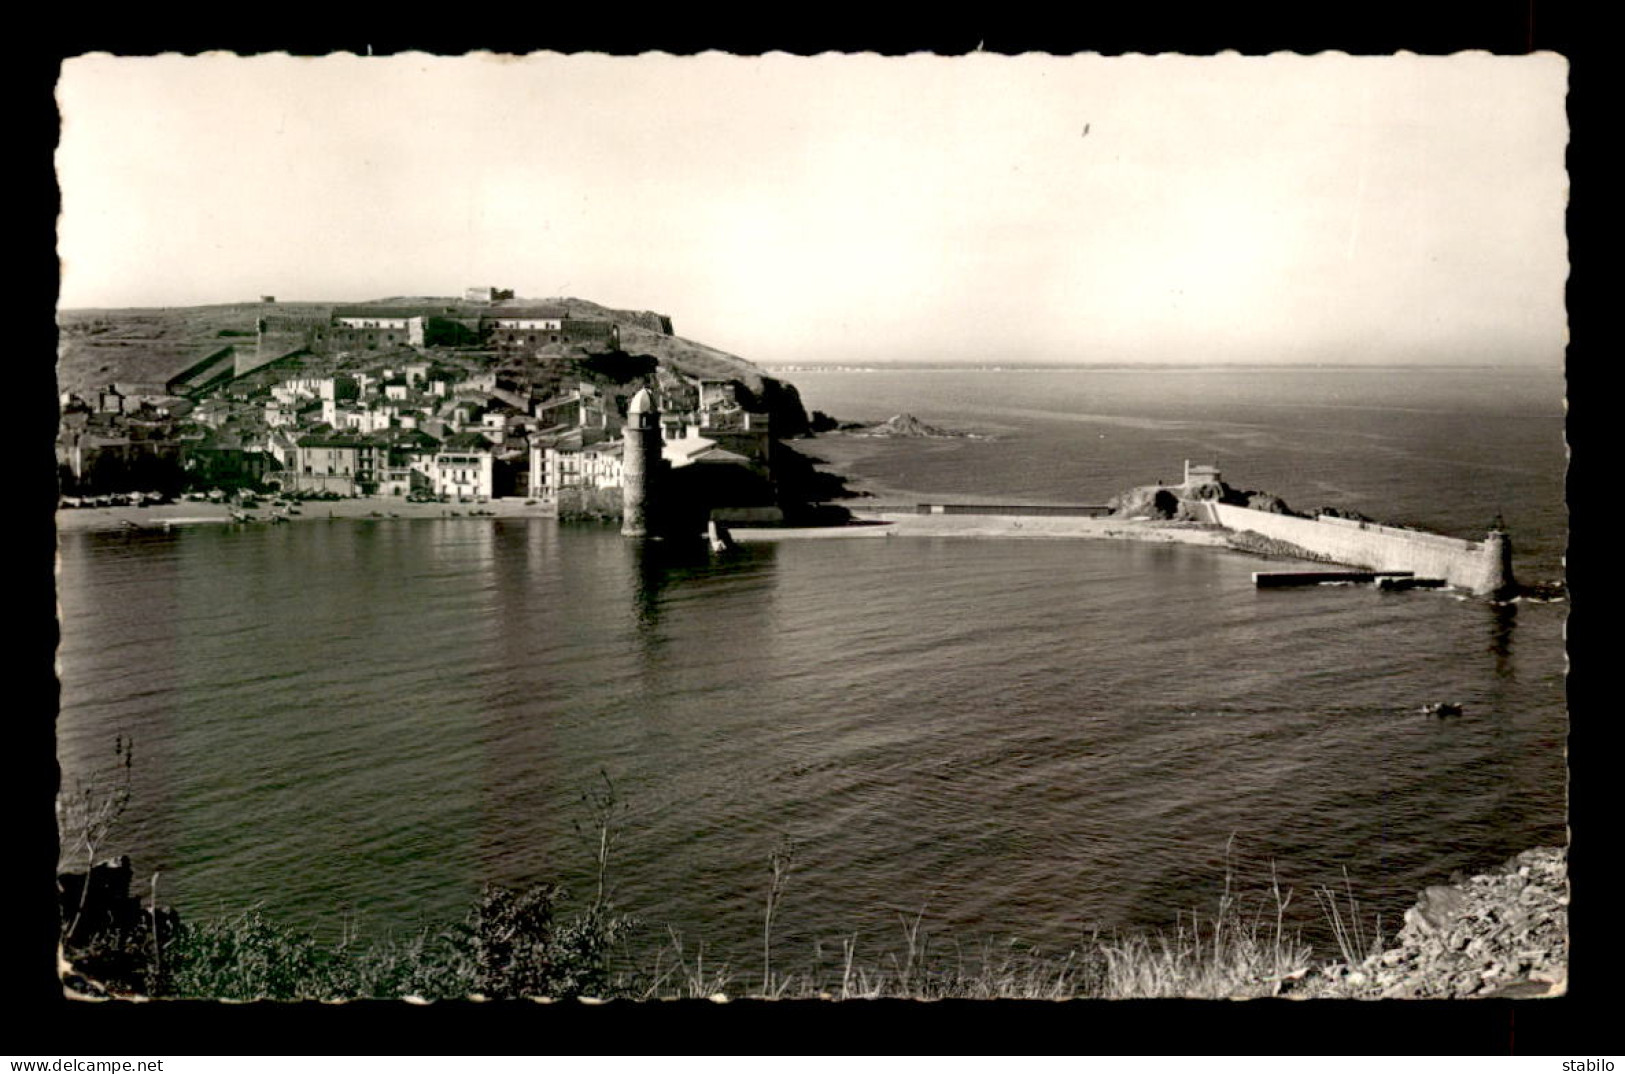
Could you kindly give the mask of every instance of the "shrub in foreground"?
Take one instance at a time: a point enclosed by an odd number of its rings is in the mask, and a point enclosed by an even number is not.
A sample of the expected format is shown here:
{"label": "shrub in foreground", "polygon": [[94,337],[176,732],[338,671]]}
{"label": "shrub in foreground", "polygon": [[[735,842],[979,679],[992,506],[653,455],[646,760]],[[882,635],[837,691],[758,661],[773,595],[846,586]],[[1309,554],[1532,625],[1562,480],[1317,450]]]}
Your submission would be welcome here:
{"label": "shrub in foreground", "polygon": [[[148,995],[173,998],[308,1000],[386,998],[458,999],[476,995],[494,999],[589,996],[603,999],[618,993],[608,962],[612,947],[630,926],[630,920],[599,904],[565,919],[557,912],[565,891],[557,885],[539,884],[522,889],[488,886],[466,918],[449,929],[420,933],[408,939],[347,940],[337,945],[324,945],[307,933],[277,925],[258,908],[230,917],[180,924],[164,946],[157,964],[149,963],[138,977]],[[69,956],[77,964],[84,952],[70,949]]]}

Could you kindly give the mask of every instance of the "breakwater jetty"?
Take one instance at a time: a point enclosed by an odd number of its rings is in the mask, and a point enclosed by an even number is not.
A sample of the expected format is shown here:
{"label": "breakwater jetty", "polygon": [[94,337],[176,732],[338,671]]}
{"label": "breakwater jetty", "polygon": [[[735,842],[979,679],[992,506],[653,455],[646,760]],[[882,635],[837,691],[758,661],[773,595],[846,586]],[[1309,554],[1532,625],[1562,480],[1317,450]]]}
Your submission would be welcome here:
{"label": "breakwater jetty", "polygon": [[1446,584],[1483,596],[1498,597],[1514,590],[1510,538],[1500,530],[1491,530],[1483,541],[1472,541],[1363,521],[1324,515],[1307,518],[1210,501],[1202,505],[1211,522],[1238,533],[1251,533],[1305,552],[1305,557],[1360,568],[1374,573],[1443,580]]}
{"label": "breakwater jetty", "polygon": [[1239,550],[1304,559],[1352,568],[1374,577],[1329,580],[1380,581],[1390,588],[1409,588],[1443,584],[1481,596],[1501,598],[1515,592],[1510,539],[1497,522],[1482,541],[1472,541],[1350,517],[1329,508],[1307,515],[1292,511],[1279,497],[1264,492],[1235,490],[1223,482],[1218,464],[1198,465],[1186,460],[1181,484],[1144,486],[1120,494],[1111,501],[1119,516],[1183,520],[1215,526],[1231,534],[1230,544]]}

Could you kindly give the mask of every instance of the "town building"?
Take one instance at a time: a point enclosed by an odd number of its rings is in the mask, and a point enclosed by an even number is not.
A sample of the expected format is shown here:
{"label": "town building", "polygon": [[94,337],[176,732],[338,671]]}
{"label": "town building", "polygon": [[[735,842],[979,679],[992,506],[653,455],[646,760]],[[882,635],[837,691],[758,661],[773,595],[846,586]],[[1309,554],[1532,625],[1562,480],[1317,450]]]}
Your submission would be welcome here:
{"label": "town building", "polygon": [[724,379],[693,378],[693,382],[698,390],[698,405],[700,410],[705,411],[717,408],[739,406],[736,387],[733,381]]}
{"label": "town building", "polygon": [[607,431],[611,424],[609,407],[603,394],[596,386],[586,382],[580,382],[570,392],[534,403],[532,410],[539,424],[544,428],[559,426]]}
{"label": "town building", "polygon": [[295,468],[291,471],[283,471],[277,475],[284,487],[304,491],[334,491],[344,495],[365,495],[375,492],[381,474],[387,467],[387,443],[377,439],[332,431],[307,434],[298,441]]}
{"label": "town building", "polygon": [[266,450],[246,442],[243,436],[212,430],[199,439],[185,442],[183,454],[183,468],[189,482],[196,485],[224,488],[259,486],[277,467],[276,459]]}
{"label": "town building", "polygon": [[410,304],[337,307],[324,320],[309,313],[275,312],[257,319],[257,345],[240,353],[231,345],[204,357],[176,378],[175,387],[193,394],[272,362],[279,362],[307,350],[319,353],[385,351],[403,347],[468,346],[493,347],[505,353],[534,352],[545,347],[572,346],[594,351],[610,351],[620,348],[619,328],[613,321],[571,317],[565,307],[514,304],[511,289],[473,288],[466,292],[465,304]]}
{"label": "town building", "polygon": [[555,500],[561,491],[568,489],[600,490],[621,488],[623,480],[623,442],[619,440],[590,442],[579,429],[544,442],[533,442],[530,454],[529,494],[532,498]]}
{"label": "town building", "polygon": [[115,492],[139,490],[178,490],[184,482],[182,445],[178,441],[163,437],[143,437],[134,429],[124,433],[87,427],[72,434],[68,442],[59,447],[58,457],[76,492]]}
{"label": "town building", "polygon": [[431,490],[434,494],[462,500],[488,500],[494,492],[494,455],[488,441],[477,433],[458,433],[448,439],[434,457],[430,474]]}
{"label": "town building", "polygon": [[1183,484],[1187,487],[1216,484],[1221,483],[1221,471],[1216,462],[1212,464],[1193,464],[1188,458],[1184,463],[1184,479]]}

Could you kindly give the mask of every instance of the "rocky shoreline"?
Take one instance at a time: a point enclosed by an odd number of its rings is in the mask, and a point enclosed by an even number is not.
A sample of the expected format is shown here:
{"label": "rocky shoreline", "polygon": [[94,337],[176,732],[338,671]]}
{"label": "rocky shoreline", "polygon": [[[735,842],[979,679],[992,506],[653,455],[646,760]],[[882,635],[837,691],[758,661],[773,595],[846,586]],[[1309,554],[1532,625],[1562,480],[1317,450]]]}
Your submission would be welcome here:
{"label": "rocky shoreline", "polygon": [[1528,998],[1561,996],[1567,991],[1569,890],[1565,848],[1544,846],[1521,853],[1496,870],[1447,885],[1428,887],[1408,911],[1394,945],[1356,964],[1337,963],[1309,972],[1286,993],[1301,998],[1392,999]]}

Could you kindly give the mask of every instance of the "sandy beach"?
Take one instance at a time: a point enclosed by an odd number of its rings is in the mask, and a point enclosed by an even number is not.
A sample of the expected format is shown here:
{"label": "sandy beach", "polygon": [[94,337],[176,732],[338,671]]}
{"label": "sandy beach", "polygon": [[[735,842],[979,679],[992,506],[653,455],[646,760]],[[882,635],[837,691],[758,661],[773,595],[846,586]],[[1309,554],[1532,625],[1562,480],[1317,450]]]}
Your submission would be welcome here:
{"label": "sandy beach", "polygon": [[[288,517],[291,522],[327,521],[331,519],[428,519],[454,517],[554,518],[553,504],[515,498],[494,500],[481,504],[412,503],[396,497],[367,497],[332,501],[310,501],[297,506],[299,513]],[[149,528],[232,523],[231,509],[223,504],[185,501],[161,505],[58,509],[55,516],[58,532],[138,528]],[[263,523],[272,517],[272,507],[264,505],[246,513]]]}

